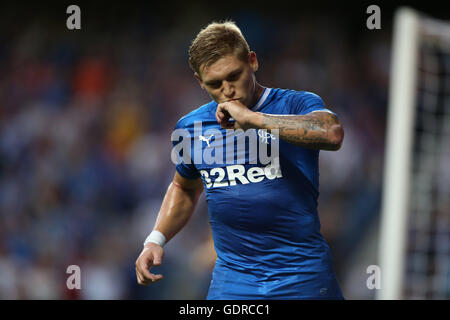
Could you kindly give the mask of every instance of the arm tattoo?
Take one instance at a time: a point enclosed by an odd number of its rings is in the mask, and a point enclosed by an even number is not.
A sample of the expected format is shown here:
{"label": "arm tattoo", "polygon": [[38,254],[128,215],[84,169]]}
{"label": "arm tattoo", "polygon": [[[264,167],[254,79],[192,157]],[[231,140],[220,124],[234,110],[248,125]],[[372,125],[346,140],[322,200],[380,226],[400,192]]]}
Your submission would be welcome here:
{"label": "arm tattoo", "polygon": [[338,150],[340,145],[335,143],[336,130],[342,130],[341,126],[338,120],[333,114],[326,112],[315,112],[305,115],[277,115],[263,114],[262,129],[267,129],[269,130],[278,129],[280,138],[290,143],[311,149]]}

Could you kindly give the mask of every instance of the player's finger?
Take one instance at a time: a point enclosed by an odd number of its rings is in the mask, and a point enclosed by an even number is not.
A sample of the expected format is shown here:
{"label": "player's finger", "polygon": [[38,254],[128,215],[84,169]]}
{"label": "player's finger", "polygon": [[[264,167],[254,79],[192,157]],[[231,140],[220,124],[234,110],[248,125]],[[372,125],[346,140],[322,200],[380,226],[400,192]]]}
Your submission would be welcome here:
{"label": "player's finger", "polygon": [[136,270],[136,275],[138,284],[143,285],[148,285],[150,282],[150,280],[145,280],[141,273],[139,272],[141,271]]}
{"label": "player's finger", "polygon": [[162,274],[151,274],[152,276],[151,282],[154,283],[163,279],[164,278]]}
{"label": "player's finger", "polygon": [[156,266],[160,266],[162,262],[162,258],[161,255],[157,254],[155,254],[153,258],[153,265]]}
{"label": "player's finger", "polygon": [[143,285],[147,285],[147,281],[144,280],[141,275],[137,273],[136,276],[137,276],[137,280],[138,284]]}
{"label": "player's finger", "polygon": [[229,115],[224,113],[223,115],[222,113],[222,115],[218,117],[218,123],[220,124],[228,122],[228,120],[230,117]]}
{"label": "player's finger", "polygon": [[146,284],[148,284],[156,282],[164,278],[165,277],[161,274],[156,274],[150,273],[147,269],[142,277],[142,281]]}
{"label": "player's finger", "polygon": [[140,268],[140,273],[144,281],[145,280],[150,280],[152,279],[152,275],[149,270],[150,268],[150,266],[146,265],[141,265]]}
{"label": "player's finger", "polygon": [[217,112],[218,111],[226,115],[230,113],[228,111],[228,107],[229,107],[227,102],[225,102],[220,104],[219,104],[217,108]]}
{"label": "player's finger", "polygon": [[136,275],[139,281],[140,279],[141,281],[142,276],[141,275],[140,267],[139,266],[139,262],[137,261],[135,265],[135,269]]}
{"label": "player's finger", "polygon": [[227,111],[226,106],[225,104],[221,103],[222,104],[218,104],[216,111],[219,113],[223,113]]}
{"label": "player's finger", "polygon": [[223,116],[225,116],[223,112],[219,110],[218,109],[216,113],[216,117],[219,123],[220,121],[221,120],[225,117]]}
{"label": "player's finger", "polygon": [[137,277],[141,279],[142,280],[143,280],[142,269],[140,263],[136,263],[136,267],[135,268]]}
{"label": "player's finger", "polygon": [[159,274],[154,274],[149,271],[150,267],[154,265],[154,263],[150,263],[147,265],[141,265],[141,273],[142,277],[145,282],[155,282],[161,280],[163,277],[163,275]]}
{"label": "player's finger", "polygon": [[227,112],[223,110],[220,110],[216,113],[218,114],[220,118],[225,118],[227,114]]}

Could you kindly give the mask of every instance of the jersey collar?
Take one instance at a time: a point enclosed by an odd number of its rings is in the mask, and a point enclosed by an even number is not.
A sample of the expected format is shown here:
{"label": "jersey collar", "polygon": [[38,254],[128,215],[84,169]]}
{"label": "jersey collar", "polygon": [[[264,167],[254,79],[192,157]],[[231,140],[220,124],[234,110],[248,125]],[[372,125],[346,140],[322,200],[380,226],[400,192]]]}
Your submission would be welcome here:
{"label": "jersey collar", "polygon": [[258,101],[256,105],[255,105],[251,108],[249,108],[253,111],[257,111],[267,99],[271,90],[271,88],[264,88],[263,94],[261,96]]}

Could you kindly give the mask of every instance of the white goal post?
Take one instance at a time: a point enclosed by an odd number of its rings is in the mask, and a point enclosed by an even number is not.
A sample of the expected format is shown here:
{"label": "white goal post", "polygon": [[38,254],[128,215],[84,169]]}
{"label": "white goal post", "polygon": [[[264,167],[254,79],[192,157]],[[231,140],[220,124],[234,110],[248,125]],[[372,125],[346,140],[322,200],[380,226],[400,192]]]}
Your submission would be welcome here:
{"label": "white goal post", "polygon": [[[383,185],[378,260],[381,271],[381,287],[376,294],[377,299],[390,300],[407,298],[404,294],[408,239],[408,221],[410,217],[411,203],[415,201],[416,194],[412,192],[413,178],[420,179],[411,175],[414,161],[413,151],[417,142],[413,139],[417,138],[415,128],[417,114],[418,94],[418,83],[423,80],[419,71],[420,49],[422,43],[429,42],[443,48],[450,54],[450,24],[442,21],[427,17],[410,8],[402,7],[395,12],[394,21],[388,105],[386,144],[384,164]],[[435,113],[433,121],[438,122],[441,116]],[[438,102],[450,108],[450,102]],[[444,127],[445,123],[439,123],[440,127]]]}

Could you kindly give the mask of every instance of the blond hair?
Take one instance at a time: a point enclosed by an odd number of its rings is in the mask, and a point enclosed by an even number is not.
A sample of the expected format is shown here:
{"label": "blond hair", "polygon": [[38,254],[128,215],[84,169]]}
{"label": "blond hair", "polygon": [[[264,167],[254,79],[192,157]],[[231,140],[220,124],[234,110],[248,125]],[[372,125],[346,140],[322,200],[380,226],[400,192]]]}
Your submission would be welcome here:
{"label": "blond hair", "polygon": [[238,26],[231,19],[223,22],[213,22],[201,30],[193,41],[189,49],[189,65],[193,71],[200,75],[200,69],[212,64],[224,56],[230,54],[234,54],[243,61],[247,61],[250,51],[249,46]]}

